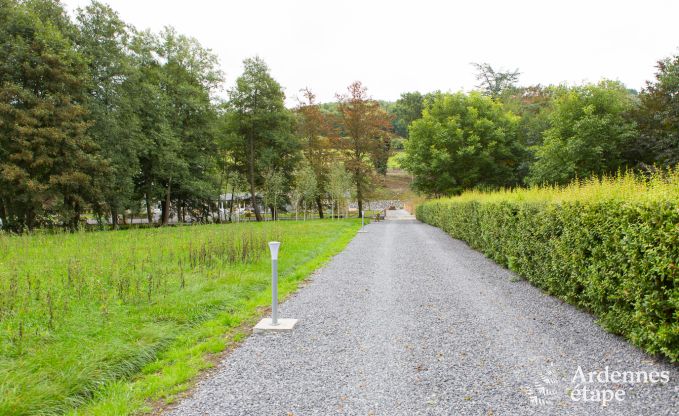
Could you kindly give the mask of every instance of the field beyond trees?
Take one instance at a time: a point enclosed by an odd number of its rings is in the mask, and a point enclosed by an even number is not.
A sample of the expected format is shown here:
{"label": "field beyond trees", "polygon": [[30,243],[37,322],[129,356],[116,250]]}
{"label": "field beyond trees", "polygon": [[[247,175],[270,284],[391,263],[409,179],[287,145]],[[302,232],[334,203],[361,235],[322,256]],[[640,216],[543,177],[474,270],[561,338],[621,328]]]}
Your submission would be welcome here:
{"label": "field beyond trees", "polygon": [[430,201],[416,208],[418,219],[441,228],[452,236],[462,240],[549,293],[593,313],[605,329],[623,336],[650,353],[664,355],[674,362],[679,361],[679,272],[679,172],[672,171],[649,178],[635,176],[631,174],[576,182],[564,187],[547,187],[490,192],[470,191],[457,197]]}
{"label": "field beyond trees", "polygon": [[[282,222],[178,227],[137,230],[49,235],[0,236],[0,415],[60,414],[97,397],[85,413],[123,414],[142,407],[147,399],[158,399],[172,392],[209,364],[203,356],[224,350],[228,338],[223,336],[258,314],[257,309],[270,304],[270,264],[267,241],[278,240],[282,242],[279,266],[281,275],[280,294],[284,296],[294,290],[301,279],[346,245],[361,224],[355,220],[326,220],[307,222]],[[124,380],[140,372],[148,381],[127,388]]]}

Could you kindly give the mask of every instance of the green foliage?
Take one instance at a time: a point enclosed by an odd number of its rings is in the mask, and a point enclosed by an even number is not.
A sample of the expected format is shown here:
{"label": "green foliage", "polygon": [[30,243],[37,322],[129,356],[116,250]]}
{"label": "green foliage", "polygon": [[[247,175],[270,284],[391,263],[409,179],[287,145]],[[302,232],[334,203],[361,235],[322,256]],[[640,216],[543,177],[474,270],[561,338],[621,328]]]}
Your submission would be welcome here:
{"label": "green foliage", "polygon": [[106,165],[99,156],[97,146],[88,134],[87,110],[84,106],[86,66],[82,57],[73,47],[73,27],[59,4],[48,1],[31,1],[23,3],[4,0],[0,14],[0,150],[0,214],[4,224],[15,230],[35,227],[46,212],[59,214],[67,225],[73,228],[77,226],[80,215],[88,203],[96,203],[99,197],[98,180],[106,169]]}
{"label": "green foliage", "polygon": [[414,91],[416,92],[410,92],[402,93],[399,99],[388,109],[390,113],[394,115],[394,119],[392,122],[395,134],[407,138],[408,136],[408,126],[415,120],[421,118],[424,107],[424,97],[420,92]]}
{"label": "green foliage", "polygon": [[333,155],[332,143],[330,138],[333,134],[330,124],[331,116],[324,114],[319,105],[315,101],[315,96],[309,88],[302,90],[305,100],[300,103],[295,112],[297,117],[297,135],[300,139],[305,162],[310,166],[314,173],[317,187],[316,203],[320,218],[323,218],[323,205],[321,201],[327,194],[328,171]]}
{"label": "green foliage", "polygon": [[577,177],[584,178],[594,175],[613,173],[620,168],[624,168],[626,163],[623,150],[634,138],[637,133],[635,123],[629,119],[628,115],[634,104],[629,92],[621,83],[613,81],[603,81],[595,85],[591,84],[571,88],[561,87],[556,90],[549,119],[549,129],[545,131],[543,144],[534,148],[536,160],[530,168],[530,173],[527,182],[531,184],[553,183],[564,184]]}
{"label": "green foliage", "polygon": [[77,12],[77,24],[73,24],[59,2],[54,0],[15,1],[3,0],[0,16],[0,98],[0,217],[4,227],[16,231],[43,225],[62,225],[74,229],[78,227],[82,212],[92,211],[101,218],[111,213],[115,227],[119,213],[138,210],[144,201],[150,223],[152,207],[160,200],[163,210],[163,223],[167,223],[171,207],[187,206],[207,210],[217,195],[215,154],[217,117],[213,94],[222,81],[215,55],[200,46],[195,40],[179,34],[169,27],[157,35],[147,32],[138,32],[124,23],[110,7],[96,1]]}
{"label": "green foliage", "polygon": [[284,200],[285,186],[286,186],[285,177],[281,172],[277,170],[269,169],[264,176],[263,194],[264,204],[267,207],[272,207],[275,211],[281,205]]}
{"label": "green foliage", "polygon": [[164,61],[162,68],[161,89],[167,97],[171,117],[168,121],[173,136],[178,139],[179,146],[173,149],[175,154],[171,158],[175,165],[157,177],[164,188],[163,212],[170,210],[166,205],[168,200],[175,199],[177,204],[189,203],[195,208],[200,206],[201,202],[208,201],[217,194],[217,185],[214,174],[216,167],[215,163],[217,114],[211,100],[211,96],[221,83],[222,76],[219,70],[217,57],[211,52],[205,49],[194,39],[178,34],[171,28],[165,28],[160,35],[159,54]]}
{"label": "green foliage", "polygon": [[[236,165],[248,179],[251,194],[256,195],[256,189],[262,185],[264,179],[262,175],[266,168],[272,168],[290,175],[299,157],[299,143],[293,133],[293,118],[291,113],[285,106],[285,97],[282,87],[272,78],[268,67],[261,58],[256,57],[244,60],[244,72],[236,81],[236,86],[229,91],[230,102],[226,115],[231,137],[231,145],[234,150],[234,157],[237,161]],[[257,220],[262,219],[256,203],[254,207]]]}
{"label": "green foliage", "polygon": [[672,361],[679,361],[679,236],[676,229],[679,222],[679,171],[647,180],[630,175],[574,183],[564,188],[550,187],[508,190],[494,193],[470,192],[451,199],[430,201],[417,208],[417,218],[441,228],[454,237],[462,240],[549,293],[592,312],[606,330],[624,336],[650,353],[666,355]]}
{"label": "green foliage", "polygon": [[461,192],[464,189],[477,186],[509,186],[519,183],[518,170],[522,147],[517,139],[517,129],[519,118],[503,108],[502,104],[477,92],[468,95],[461,93],[439,93],[429,100],[421,119],[414,121],[410,127],[410,138],[406,144],[406,154],[401,160],[401,165],[415,176],[413,183],[414,189],[428,194],[449,195]]}
{"label": "green foliage", "polygon": [[296,215],[300,206],[302,207],[306,217],[306,212],[311,205],[315,204],[320,192],[316,175],[311,165],[304,160],[294,172],[294,184],[291,195],[292,202]]}
{"label": "green foliage", "polygon": [[642,161],[649,164],[656,163],[667,166],[675,166],[679,161],[679,54],[658,62],[655,82],[649,82],[640,95],[641,104],[635,115],[640,131],[639,140],[634,143],[634,150],[640,153],[636,156]]}
{"label": "green foliage", "polygon": [[472,63],[476,70],[476,78],[480,83],[476,86],[483,94],[491,97],[497,99],[508,93],[510,93],[515,89],[520,73],[517,68],[513,71],[499,70],[495,70],[489,63]]}
{"label": "green foliage", "polygon": [[[270,264],[266,242],[272,239],[283,241],[279,265],[281,298],[286,295],[322,261],[341,250],[359,228],[359,222],[351,221],[278,222],[162,228],[111,232],[10,236],[0,234],[0,415],[57,414],[86,405],[80,414],[126,414],[135,412],[148,401],[168,397],[183,389],[199,369],[207,366],[206,354],[225,348],[224,333],[231,334],[238,326],[259,315],[262,307],[270,303]],[[114,407],[107,412],[94,412],[101,402]],[[129,391],[125,383],[133,376],[135,385]]]}
{"label": "green foliage", "polygon": [[376,173],[386,174],[387,163],[389,155],[391,135],[391,129],[390,116],[379,103],[368,96],[366,87],[360,81],[354,81],[347,89],[347,95],[338,95],[339,123],[340,127],[339,136],[336,145],[344,157],[344,166],[351,175],[355,186],[359,217],[363,210],[363,200],[372,190],[375,180]]}
{"label": "green foliage", "polygon": [[[131,43],[132,31],[109,6],[94,0],[89,6],[78,10],[77,19],[79,32],[78,49],[87,63],[89,78],[87,83],[88,99],[86,104],[92,124],[88,132],[99,146],[103,157],[109,162],[110,168],[101,184],[103,199],[116,220],[117,214],[133,206],[135,186],[134,179],[139,169],[138,153],[140,149],[139,120],[131,101],[133,73],[136,69],[133,60],[126,52]],[[101,212],[104,207],[98,207]]]}
{"label": "green foliage", "polygon": [[333,205],[337,207],[336,215],[339,215],[340,211],[347,201],[350,194],[352,183],[351,175],[347,172],[343,164],[337,161],[336,161],[329,167],[328,182],[328,189]]}

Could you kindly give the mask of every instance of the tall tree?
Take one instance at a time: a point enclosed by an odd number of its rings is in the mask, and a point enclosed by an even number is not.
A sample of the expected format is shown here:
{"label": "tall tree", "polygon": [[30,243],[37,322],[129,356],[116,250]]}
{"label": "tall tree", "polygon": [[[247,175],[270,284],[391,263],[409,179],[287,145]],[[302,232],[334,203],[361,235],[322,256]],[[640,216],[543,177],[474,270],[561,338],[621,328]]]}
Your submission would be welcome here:
{"label": "tall tree", "polygon": [[411,136],[406,145],[406,153],[401,165],[414,175],[413,187],[419,191],[435,195],[449,195],[459,193],[465,189],[478,186],[494,187],[518,185],[519,180],[517,172],[522,148],[517,139],[517,128],[520,118],[506,110],[501,103],[477,92],[467,95],[461,92],[456,94],[440,93],[430,101],[424,111],[422,119],[414,121],[410,128]]}
{"label": "tall tree", "polygon": [[505,92],[510,91],[516,87],[520,73],[518,69],[512,71],[504,70],[495,70],[489,63],[471,63],[476,69],[476,79],[480,82],[477,86],[484,94],[494,98],[500,98]]}
{"label": "tall tree", "polygon": [[4,223],[15,229],[36,227],[40,214],[47,213],[59,214],[67,226],[75,228],[86,205],[99,203],[98,181],[106,165],[99,156],[97,146],[88,134],[87,109],[81,104],[85,101],[87,68],[81,55],[76,52],[73,44],[76,31],[59,3],[46,0],[22,2],[2,0],[0,12],[0,209]]}
{"label": "tall tree", "polygon": [[139,170],[135,181],[137,198],[145,202],[147,219],[150,224],[154,219],[153,211],[157,201],[164,199],[167,194],[167,185],[174,174],[186,172],[185,162],[179,157],[181,143],[171,123],[172,111],[170,98],[165,92],[165,80],[159,51],[161,42],[156,35],[146,31],[136,34],[131,45],[134,55],[136,69],[130,77],[129,82],[133,93],[130,97],[134,111],[139,120]]}
{"label": "tall tree", "polygon": [[534,86],[516,88],[501,97],[505,108],[520,117],[517,133],[517,137],[523,149],[518,173],[519,181],[523,183],[534,160],[533,149],[542,144],[545,131],[549,128],[549,116],[552,110],[552,103],[554,94],[557,88],[551,86],[545,87],[537,85]]}
{"label": "tall tree", "polygon": [[536,160],[531,167],[528,182],[532,184],[552,183],[563,184],[577,177],[584,178],[589,176],[615,172],[626,165],[623,151],[637,135],[636,125],[628,116],[634,102],[630,93],[622,84],[616,81],[602,81],[597,84],[591,84],[569,88],[563,86],[555,94],[552,111],[549,116],[549,129],[545,132],[543,144],[534,148]]}
{"label": "tall tree", "polygon": [[257,220],[261,222],[262,218],[256,199],[257,193],[263,182],[263,173],[265,169],[270,168],[290,174],[298,156],[299,145],[292,132],[293,125],[290,111],[285,108],[284,102],[285,96],[280,84],[273,79],[265,62],[259,57],[244,59],[244,72],[236,81],[236,85],[229,92],[229,110],[227,114],[230,129],[233,134],[233,146],[235,158],[239,160],[238,166],[243,168],[248,179],[253,206]]}
{"label": "tall tree", "polygon": [[165,61],[162,67],[162,89],[168,100],[170,115],[170,127],[180,143],[176,156],[181,162],[171,174],[163,178],[164,197],[161,201],[162,215],[162,223],[167,224],[170,214],[171,201],[175,199],[175,205],[188,202],[206,212],[210,210],[218,192],[218,183],[216,172],[216,155],[217,116],[216,109],[211,100],[211,96],[222,82],[222,75],[219,69],[217,56],[201,46],[195,39],[179,34],[172,28],[167,27],[160,33],[160,52]]}
{"label": "tall tree", "polygon": [[344,155],[346,168],[352,174],[352,178],[356,191],[356,196],[358,204],[358,213],[361,217],[363,210],[363,200],[374,181],[375,167],[373,161],[384,158],[385,144],[389,141],[391,128],[390,117],[377,101],[369,98],[366,88],[357,80],[347,88],[347,94],[337,96],[341,130],[337,142],[337,146]]}
{"label": "tall tree", "polygon": [[646,163],[657,163],[667,166],[676,166],[679,162],[679,54],[662,60],[658,62],[654,81],[648,82],[640,95],[641,104],[635,114],[639,127],[639,140],[635,141],[633,147],[638,153],[638,159]]}
{"label": "tall tree", "polygon": [[113,228],[117,227],[119,213],[134,205],[134,179],[139,169],[138,153],[139,149],[139,121],[130,99],[131,86],[128,81],[135,69],[131,58],[128,54],[132,29],[121,20],[118,14],[108,6],[94,0],[89,6],[78,10],[77,17],[79,31],[78,48],[83,55],[89,68],[88,96],[87,107],[93,122],[89,132],[100,147],[103,155],[111,166],[108,176],[102,185],[103,196],[111,214]]}
{"label": "tall tree", "polygon": [[330,134],[330,127],[326,118],[315,100],[315,96],[309,88],[302,90],[304,98],[299,104],[296,110],[298,116],[297,129],[298,135],[301,139],[302,151],[305,158],[315,175],[317,187],[317,192],[315,204],[319,213],[319,217],[324,218],[322,198],[326,193],[326,188],[328,180],[328,170],[332,155],[331,143],[329,138]]}
{"label": "tall tree", "polygon": [[424,97],[420,92],[414,91],[416,92],[410,92],[402,93],[399,98],[394,104],[391,109],[391,112],[395,117],[393,121],[395,133],[402,137],[408,137],[408,127],[413,121],[422,117],[422,112],[424,108]]}

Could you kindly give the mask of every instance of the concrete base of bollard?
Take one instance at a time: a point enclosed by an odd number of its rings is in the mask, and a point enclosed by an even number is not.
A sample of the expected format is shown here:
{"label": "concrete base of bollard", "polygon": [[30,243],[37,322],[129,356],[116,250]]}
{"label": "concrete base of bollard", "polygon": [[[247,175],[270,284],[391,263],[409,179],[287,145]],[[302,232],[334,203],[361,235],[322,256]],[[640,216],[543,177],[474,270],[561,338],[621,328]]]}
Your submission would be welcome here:
{"label": "concrete base of bollard", "polygon": [[298,320],[297,319],[281,318],[278,319],[278,325],[271,325],[271,318],[263,318],[253,329],[253,333],[276,332],[287,332],[292,331]]}

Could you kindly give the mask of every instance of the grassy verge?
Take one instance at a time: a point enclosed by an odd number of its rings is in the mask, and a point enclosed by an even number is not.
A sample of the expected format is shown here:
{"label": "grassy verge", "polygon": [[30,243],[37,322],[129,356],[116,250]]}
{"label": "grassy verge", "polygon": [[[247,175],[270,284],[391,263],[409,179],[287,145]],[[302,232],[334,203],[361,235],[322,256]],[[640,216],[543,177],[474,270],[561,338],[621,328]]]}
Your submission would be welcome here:
{"label": "grassy verge", "polygon": [[624,336],[650,353],[664,355],[676,363],[679,358],[679,172],[671,172],[649,179],[629,175],[575,183],[563,188],[553,187],[511,190],[491,193],[469,192],[454,198],[431,201],[417,207],[417,218],[441,228],[454,237],[459,238],[548,292],[595,314],[605,329]]}
{"label": "grassy verge", "polygon": [[0,414],[128,414],[152,410],[154,406],[172,401],[178,393],[187,388],[199,371],[212,365],[212,357],[244,336],[243,325],[254,320],[270,301],[269,268],[266,240],[277,239],[282,242],[280,265],[281,276],[280,295],[285,298],[312,271],[343,248],[361,225],[356,220],[338,221],[320,221],[185,227],[67,235],[0,237],[0,352]]}

